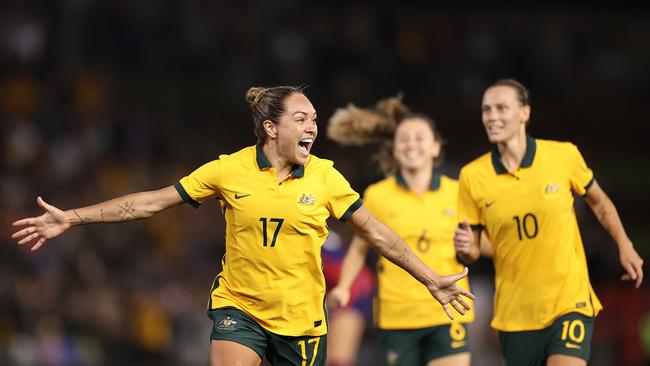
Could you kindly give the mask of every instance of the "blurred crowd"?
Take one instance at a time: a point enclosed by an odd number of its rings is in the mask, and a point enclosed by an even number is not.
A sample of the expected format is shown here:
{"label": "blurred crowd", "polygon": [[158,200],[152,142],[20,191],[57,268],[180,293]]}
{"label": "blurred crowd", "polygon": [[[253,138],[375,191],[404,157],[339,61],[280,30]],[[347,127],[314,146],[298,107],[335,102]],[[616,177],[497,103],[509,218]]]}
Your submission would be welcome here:
{"label": "blurred crowd", "polygon": [[[207,363],[211,323],[204,313],[212,280],[217,275],[224,252],[224,223],[215,201],[196,211],[188,206],[140,223],[79,227],[34,253],[10,240],[13,220],[37,214],[36,195],[66,210],[129,192],[156,189],[170,185],[202,163],[255,142],[243,95],[253,85],[308,84],[307,92],[319,112],[322,133],[333,110],[350,102],[361,105],[402,92],[409,104],[435,117],[448,142],[445,171],[455,177],[460,166],[488,149],[479,122],[480,92],[497,77],[515,76],[533,90],[533,132],[539,138],[570,139],[579,145],[599,180],[615,201],[631,237],[643,258],[650,258],[650,232],[646,223],[650,174],[644,119],[649,115],[650,55],[650,23],[647,13],[620,9],[541,8],[533,12],[505,8],[473,10],[404,4],[309,4],[295,0],[222,2],[189,1],[23,1],[13,0],[0,3],[0,350],[1,365],[194,365]],[[606,308],[596,321],[592,365],[645,365],[650,357],[650,294],[646,283],[639,291],[617,281],[621,273],[616,248],[584,204],[576,203],[594,286]],[[332,160],[359,192],[381,175],[367,162],[369,149],[337,148],[322,134],[313,152]],[[475,324],[475,361],[486,351],[498,365],[493,334],[488,328],[492,278],[488,261],[471,268],[472,283],[485,298],[477,311],[486,317]],[[371,364],[374,341],[370,332],[359,364]]]}

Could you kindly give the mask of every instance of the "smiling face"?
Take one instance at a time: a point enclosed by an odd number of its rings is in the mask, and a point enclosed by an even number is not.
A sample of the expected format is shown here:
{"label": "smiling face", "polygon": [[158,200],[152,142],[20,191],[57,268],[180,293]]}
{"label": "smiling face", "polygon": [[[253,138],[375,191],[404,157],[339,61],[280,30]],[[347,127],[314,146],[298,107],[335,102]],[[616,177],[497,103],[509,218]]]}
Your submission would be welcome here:
{"label": "smiling face", "polygon": [[317,136],[317,117],[315,109],[309,100],[304,94],[298,93],[294,93],[285,99],[285,110],[277,124],[270,125],[269,138],[276,140],[278,151],[281,157],[294,164],[300,164],[304,165],[308,160],[310,151]]}
{"label": "smiling face", "polygon": [[522,105],[515,89],[509,86],[495,86],[487,89],[484,94],[482,104],[482,121],[487,133],[488,138],[491,143],[502,143],[510,140],[525,132],[525,126],[530,117],[530,106],[526,106]]}
{"label": "smiling face", "polygon": [[441,144],[436,140],[432,129],[428,122],[420,118],[408,118],[399,123],[394,135],[393,155],[399,164],[401,168],[410,170],[433,169],[433,160],[439,156],[441,149]]}

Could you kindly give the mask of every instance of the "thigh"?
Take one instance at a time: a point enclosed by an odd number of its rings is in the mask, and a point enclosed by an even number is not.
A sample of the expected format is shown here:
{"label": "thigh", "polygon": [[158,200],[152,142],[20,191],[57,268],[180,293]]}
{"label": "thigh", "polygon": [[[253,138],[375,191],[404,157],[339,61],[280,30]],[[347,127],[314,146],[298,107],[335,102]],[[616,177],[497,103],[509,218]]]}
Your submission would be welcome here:
{"label": "thigh", "polygon": [[[547,356],[558,355],[564,355],[588,361],[591,348],[591,341],[595,322],[595,318],[586,316],[579,313],[570,313],[560,317],[548,328],[549,340],[546,350]],[[565,359],[565,357],[560,357],[560,359]]]}
{"label": "thigh", "polygon": [[[267,339],[264,329],[255,322],[252,318],[242,311],[231,307],[227,307],[208,311],[208,315],[213,321],[212,333],[211,334],[212,344],[218,341],[218,349],[223,349],[231,343],[239,344],[253,351],[262,359],[265,355],[267,347]],[[233,347],[229,347],[224,350],[236,349]]]}
{"label": "thigh", "polygon": [[467,330],[464,324],[457,322],[452,322],[454,323],[428,328],[429,330],[422,342],[422,352],[424,356],[424,360],[428,362],[434,360],[456,354],[464,353],[469,354],[469,347],[467,335]]}
{"label": "thigh", "polygon": [[242,344],[234,342],[222,340],[211,340],[210,363],[211,366],[256,366],[260,365],[262,358],[254,350]]}
{"label": "thigh", "polygon": [[270,363],[275,366],[325,366],[327,353],[327,335],[317,336],[307,336],[295,337],[278,335],[267,331],[269,341],[269,345],[266,356]]}
{"label": "thigh", "polygon": [[328,325],[327,346],[327,357],[330,363],[337,365],[353,365],[356,361],[359,348],[364,333],[365,325],[364,316],[356,310],[347,308],[349,309],[338,309],[329,319]]}
{"label": "thigh", "polygon": [[469,352],[465,352],[463,353],[458,353],[440,357],[428,362],[426,366],[470,366],[471,362],[471,357]]}
{"label": "thigh", "polygon": [[384,364],[388,366],[406,366],[423,365],[423,360],[421,356],[420,339],[424,336],[426,332],[419,329],[411,330],[390,330],[380,329],[379,332],[381,347],[383,354]]}
{"label": "thigh", "polygon": [[549,356],[547,361],[546,366],[587,366],[587,361],[581,358],[559,354],[554,354]]}

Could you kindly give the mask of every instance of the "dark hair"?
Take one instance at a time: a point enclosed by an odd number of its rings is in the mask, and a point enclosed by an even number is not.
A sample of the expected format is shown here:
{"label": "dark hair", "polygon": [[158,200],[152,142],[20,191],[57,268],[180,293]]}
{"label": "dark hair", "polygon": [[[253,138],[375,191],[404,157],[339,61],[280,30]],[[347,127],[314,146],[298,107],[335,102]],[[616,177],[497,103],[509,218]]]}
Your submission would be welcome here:
{"label": "dark hair", "polygon": [[[486,90],[493,87],[504,86],[512,88],[515,92],[518,100],[522,106],[530,106],[530,97],[529,90],[521,83],[514,79],[510,78],[508,79],[500,79],[491,84]],[[524,122],[527,127],[530,123],[530,119],[529,119]]]}
{"label": "dark hair", "polygon": [[444,144],[444,140],[439,132],[433,119],[423,114],[412,112],[402,101],[402,95],[385,99],[378,102],[374,108],[359,108],[352,104],[344,108],[338,108],[329,121],[327,132],[328,137],[342,145],[355,145],[378,144],[378,150],[371,158],[378,163],[383,173],[387,176],[393,174],[397,170],[398,164],[392,153],[394,135],[398,125],[408,119],[421,119],[429,125],[433,133],[435,141]]}
{"label": "dark hair", "polygon": [[268,136],[264,128],[263,121],[268,120],[277,124],[285,110],[285,100],[294,93],[304,94],[304,88],[300,86],[276,86],[272,87],[252,87],[247,90],[245,98],[251,108],[254,125],[254,132],[257,138],[257,143],[262,145],[267,142]]}
{"label": "dark hair", "polygon": [[511,78],[509,79],[500,79],[490,85],[487,89],[494,87],[501,86],[505,86],[510,87],[516,91],[518,101],[524,106],[530,106],[530,98],[529,91],[523,84],[516,80]]}

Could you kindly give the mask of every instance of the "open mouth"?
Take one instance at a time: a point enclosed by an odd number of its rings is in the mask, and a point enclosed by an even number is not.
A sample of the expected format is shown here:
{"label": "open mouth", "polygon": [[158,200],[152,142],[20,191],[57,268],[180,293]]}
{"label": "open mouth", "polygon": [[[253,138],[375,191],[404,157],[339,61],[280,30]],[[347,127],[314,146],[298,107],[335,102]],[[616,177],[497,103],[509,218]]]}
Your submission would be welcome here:
{"label": "open mouth", "polygon": [[421,155],[419,152],[413,151],[409,151],[405,153],[404,156],[407,160],[415,160],[419,159]]}
{"label": "open mouth", "polygon": [[500,125],[488,125],[486,129],[488,135],[499,135],[504,132],[504,127]]}
{"label": "open mouth", "polygon": [[300,140],[299,143],[298,143],[300,151],[304,153],[306,155],[308,155],[312,144],[313,144],[313,138],[307,138]]}
{"label": "open mouth", "polygon": [[503,127],[498,125],[489,125],[487,129],[489,133],[497,133],[503,131]]}

